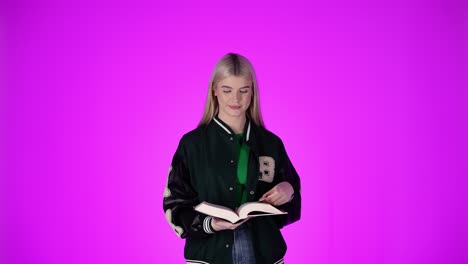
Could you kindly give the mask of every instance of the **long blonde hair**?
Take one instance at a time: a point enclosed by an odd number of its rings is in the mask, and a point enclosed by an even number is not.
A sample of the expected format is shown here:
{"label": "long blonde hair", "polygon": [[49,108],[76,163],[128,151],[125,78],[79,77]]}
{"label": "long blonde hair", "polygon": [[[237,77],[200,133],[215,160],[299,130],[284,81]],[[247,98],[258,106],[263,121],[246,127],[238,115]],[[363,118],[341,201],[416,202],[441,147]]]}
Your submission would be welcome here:
{"label": "long blonde hair", "polygon": [[209,123],[218,112],[219,110],[219,105],[214,93],[214,87],[216,87],[219,81],[230,76],[239,76],[251,79],[252,83],[252,89],[253,93],[250,105],[246,112],[247,116],[258,126],[264,127],[264,124],[260,109],[259,98],[259,90],[255,72],[252,65],[248,59],[241,55],[233,53],[228,53],[221,58],[216,64],[211,76],[209,84],[207,97],[203,115],[198,127]]}

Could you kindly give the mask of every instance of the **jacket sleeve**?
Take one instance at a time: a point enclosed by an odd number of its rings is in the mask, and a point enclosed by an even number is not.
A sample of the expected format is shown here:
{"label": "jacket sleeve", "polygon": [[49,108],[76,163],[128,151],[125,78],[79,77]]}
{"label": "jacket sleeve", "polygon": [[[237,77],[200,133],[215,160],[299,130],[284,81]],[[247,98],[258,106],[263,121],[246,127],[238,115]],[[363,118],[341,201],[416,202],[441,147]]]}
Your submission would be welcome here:
{"label": "jacket sleeve", "polygon": [[299,220],[301,216],[301,188],[300,179],[294,167],[287,154],[284,146],[281,141],[280,151],[279,166],[278,170],[279,176],[280,181],[286,181],[290,183],[294,190],[293,198],[288,202],[278,207],[278,208],[287,212],[288,214],[283,215],[276,217],[279,228],[281,228],[287,225],[295,222]]}
{"label": "jacket sleeve", "polygon": [[166,187],[164,191],[163,208],[167,220],[178,236],[182,238],[206,238],[215,232],[211,228],[211,217],[197,212],[192,208],[199,203],[198,195],[193,186],[190,179],[190,172],[188,168],[186,147],[184,145],[184,138],[182,138],[179,143],[177,150],[173,157],[169,170]]}

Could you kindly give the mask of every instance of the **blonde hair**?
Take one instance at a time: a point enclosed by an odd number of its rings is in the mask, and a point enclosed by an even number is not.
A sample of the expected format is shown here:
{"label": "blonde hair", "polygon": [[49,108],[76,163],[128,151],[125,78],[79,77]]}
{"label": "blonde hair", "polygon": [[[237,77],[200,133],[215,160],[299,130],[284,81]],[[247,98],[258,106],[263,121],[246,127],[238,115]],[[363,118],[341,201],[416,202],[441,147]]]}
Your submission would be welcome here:
{"label": "blonde hair", "polygon": [[258,126],[264,127],[264,124],[260,109],[258,84],[253,66],[248,59],[241,55],[233,53],[228,53],[221,58],[216,64],[211,76],[209,84],[207,97],[203,115],[198,127],[209,123],[218,112],[219,110],[219,105],[214,93],[214,89],[220,80],[232,76],[246,77],[252,81],[252,97],[250,105],[246,112],[247,117],[251,119]]}

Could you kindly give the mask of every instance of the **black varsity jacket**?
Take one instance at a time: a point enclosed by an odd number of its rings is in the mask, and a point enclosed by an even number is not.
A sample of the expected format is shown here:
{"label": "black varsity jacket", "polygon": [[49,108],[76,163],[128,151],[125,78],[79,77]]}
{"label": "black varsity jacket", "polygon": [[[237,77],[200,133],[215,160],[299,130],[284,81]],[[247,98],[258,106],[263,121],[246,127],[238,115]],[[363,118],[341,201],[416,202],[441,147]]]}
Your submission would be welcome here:
{"label": "black varsity jacket", "polygon": [[[231,248],[233,241],[233,230],[212,231],[210,223],[211,217],[194,211],[193,207],[203,201],[229,207],[234,209],[238,202],[236,197],[237,161],[238,145],[235,141],[234,132],[219,117],[214,117],[210,123],[186,133],[181,139],[171,164],[164,194],[163,207],[167,220],[179,237],[186,239],[184,254],[187,263],[214,263],[227,264],[232,263]],[[250,226],[257,263],[264,263],[273,264],[282,263],[286,250],[286,244],[280,231],[282,227],[300,219],[301,207],[300,179],[287,154],[281,139],[269,131],[259,126],[247,119],[244,130],[245,141],[250,148],[246,189],[248,193],[248,202],[257,201],[263,194],[282,181],[287,181],[293,186],[294,192],[293,200],[279,207],[289,213],[284,215],[256,217],[249,220],[245,223]]]}

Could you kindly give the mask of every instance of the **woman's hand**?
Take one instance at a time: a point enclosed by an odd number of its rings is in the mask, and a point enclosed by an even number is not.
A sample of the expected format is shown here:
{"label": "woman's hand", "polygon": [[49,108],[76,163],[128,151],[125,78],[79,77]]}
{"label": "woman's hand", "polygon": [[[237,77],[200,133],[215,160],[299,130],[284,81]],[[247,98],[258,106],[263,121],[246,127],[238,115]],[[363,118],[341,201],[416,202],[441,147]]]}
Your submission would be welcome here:
{"label": "woman's hand", "polygon": [[213,230],[218,231],[229,229],[233,230],[235,229],[250,219],[250,217],[245,219],[239,223],[233,224],[231,222],[223,220],[219,218],[213,217],[211,221],[211,226]]}
{"label": "woman's hand", "polygon": [[284,204],[290,201],[294,193],[294,189],[293,188],[289,182],[284,181],[280,183],[275,186],[270,190],[263,195],[259,200],[259,201],[263,201],[273,205],[275,206],[279,206]]}

